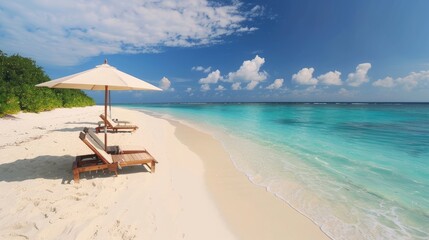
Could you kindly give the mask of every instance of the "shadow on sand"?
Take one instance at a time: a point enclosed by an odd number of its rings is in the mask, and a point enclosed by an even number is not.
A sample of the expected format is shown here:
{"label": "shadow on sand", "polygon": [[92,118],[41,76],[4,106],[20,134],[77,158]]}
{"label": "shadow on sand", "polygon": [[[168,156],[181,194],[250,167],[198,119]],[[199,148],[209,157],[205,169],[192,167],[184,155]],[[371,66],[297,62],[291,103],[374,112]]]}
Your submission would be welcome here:
{"label": "shadow on sand", "polygon": [[50,131],[52,132],[78,132],[83,130],[85,128],[83,127],[75,127],[74,128],[70,128],[54,129]]}
{"label": "shadow on sand", "polygon": [[66,122],[66,124],[70,124],[83,125],[90,125],[97,126],[99,125],[95,122]]}
{"label": "shadow on sand", "polygon": [[[56,156],[42,155],[44,156],[39,156],[32,159],[19,159],[10,163],[5,163],[0,165],[0,182],[4,181],[7,182],[15,182],[28,180],[41,178],[45,179],[60,180],[62,184],[68,184],[73,183],[72,164],[76,156],[67,155],[61,156]],[[108,171],[94,171],[90,172],[81,173],[80,178],[83,179],[102,178],[113,177],[116,175]],[[126,167],[118,171],[119,175],[145,172],[149,172],[144,166],[133,166],[131,167]]]}

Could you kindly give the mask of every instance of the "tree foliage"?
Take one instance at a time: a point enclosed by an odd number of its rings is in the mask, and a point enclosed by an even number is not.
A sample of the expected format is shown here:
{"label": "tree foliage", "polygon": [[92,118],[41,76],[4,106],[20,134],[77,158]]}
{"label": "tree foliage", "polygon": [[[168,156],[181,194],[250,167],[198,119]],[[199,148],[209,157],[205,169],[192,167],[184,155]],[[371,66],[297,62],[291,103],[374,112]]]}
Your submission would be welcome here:
{"label": "tree foliage", "polygon": [[36,84],[50,80],[41,67],[37,66],[33,60],[16,55],[8,56],[0,50],[0,117],[6,114],[12,114],[20,111],[31,112],[40,112],[62,107],[80,107],[93,105],[96,103],[82,91],[73,89],[54,89],[35,87]]}

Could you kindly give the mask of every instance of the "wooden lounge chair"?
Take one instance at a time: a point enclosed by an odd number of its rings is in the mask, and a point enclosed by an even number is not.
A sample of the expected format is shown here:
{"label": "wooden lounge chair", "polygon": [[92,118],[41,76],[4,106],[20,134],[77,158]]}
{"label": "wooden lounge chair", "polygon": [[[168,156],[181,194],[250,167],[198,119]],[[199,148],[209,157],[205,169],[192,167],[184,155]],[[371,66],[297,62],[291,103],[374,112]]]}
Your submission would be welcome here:
{"label": "wooden lounge chair", "polygon": [[[111,122],[118,124],[131,124],[131,122],[127,121],[121,121],[117,119],[112,119],[109,117],[107,118],[110,120],[111,120]],[[104,126],[104,121],[99,121],[98,124],[99,128],[100,127]]]}
{"label": "wooden lounge chair", "polygon": [[155,164],[158,163],[146,150],[137,152],[136,150],[128,152],[124,151],[118,154],[109,154],[103,149],[103,145],[101,145],[95,140],[86,133],[81,132],[79,138],[95,153],[90,155],[77,156],[73,164],[73,174],[75,183],[79,182],[79,173],[96,170],[110,169],[109,170],[114,172],[117,177],[117,169],[127,166],[140,165],[147,165],[150,169],[153,174],[155,171]]}
{"label": "wooden lounge chair", "polygon": [[101,113],[100,118],[104,120],[101,123],[101,125],[99,121],[99,125],[96,129],[97,134],[98,133],[102,130],[104,129],[104,121],[106,121],[107,129],[108,130],[112,130],[110,131],[116,132],[119,130],[129,130],[134,131],[138,129],[138,126],[130,124],[130,122],[126,121],[114,121],[109,117],[105,117],[103,113],[102,115]]}

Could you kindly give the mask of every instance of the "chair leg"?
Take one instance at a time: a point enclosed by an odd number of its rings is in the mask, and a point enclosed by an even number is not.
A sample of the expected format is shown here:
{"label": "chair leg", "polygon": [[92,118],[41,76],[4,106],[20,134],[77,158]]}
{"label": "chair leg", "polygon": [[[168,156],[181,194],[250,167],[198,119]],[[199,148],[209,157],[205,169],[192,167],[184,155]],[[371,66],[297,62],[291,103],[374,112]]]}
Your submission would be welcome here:
{"label": "chair leg", "polygon": [[155,166],[156,162],[155,161],[151,161],[151,173],[155,173]]}
{"label": "chair leg", "polygon": [[109,169],[110,172],[114,172],[116,177],[118,176],[118,171],[117,173],[118,165],[117,164],[114,164],[110,165],[108,169]]}
{"label": "chair leg", "polygon": [[73,179],[75,183],[79,183],[80,176],[79,176],[80,174],[77,168],[77,161],[74,161],[73,164]]}
{"label": "chair leg", "polygon": [[74,171],[73,175],[74,177],[74,181],[75,183],[79,183],[79,178],[80,180],[79,173],[80,172]]}

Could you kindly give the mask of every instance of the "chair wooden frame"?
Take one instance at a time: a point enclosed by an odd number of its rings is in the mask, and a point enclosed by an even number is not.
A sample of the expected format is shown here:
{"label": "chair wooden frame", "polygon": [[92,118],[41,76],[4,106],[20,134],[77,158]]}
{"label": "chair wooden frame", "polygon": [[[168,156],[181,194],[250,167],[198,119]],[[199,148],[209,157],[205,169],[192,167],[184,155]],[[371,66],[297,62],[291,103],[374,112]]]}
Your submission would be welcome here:
{"label": "chair wooden frame", "polygon": [[102,170],[107,169],[112,172],[115,172],[116,177],[118,174],[117,169],[127,166],[140,165],[145,165],[149,167],[151,173],[155,173],[155,164],[158,163],[146,150],[139,150],[123,151],[118,154],[108,154],[98,142],[86,133],[81,132],[79,137],[95,154],[83,155],[77,156],[75,161],[73,163],[73,177],[75,182],[79,183],[80,173],[90,171]]}
{"label": "chair wooden frame", "polygon": [[115,122],[111,119],[108,116],[107,118],[103,115],[105,114],[100,114],[100,118],[103,120],[102,122],[103,124],[99,124],[99,126],[95,128],[97,133],[98,133],[104,129],[104,121],[105,122],[106,122],[107,130],[110,130],[114,132],[118,132],[118,130],[129,130],[134,131],[138,129],[138,126],[130,124],[129,123],[131,122],[125,121],[119,121]]}

